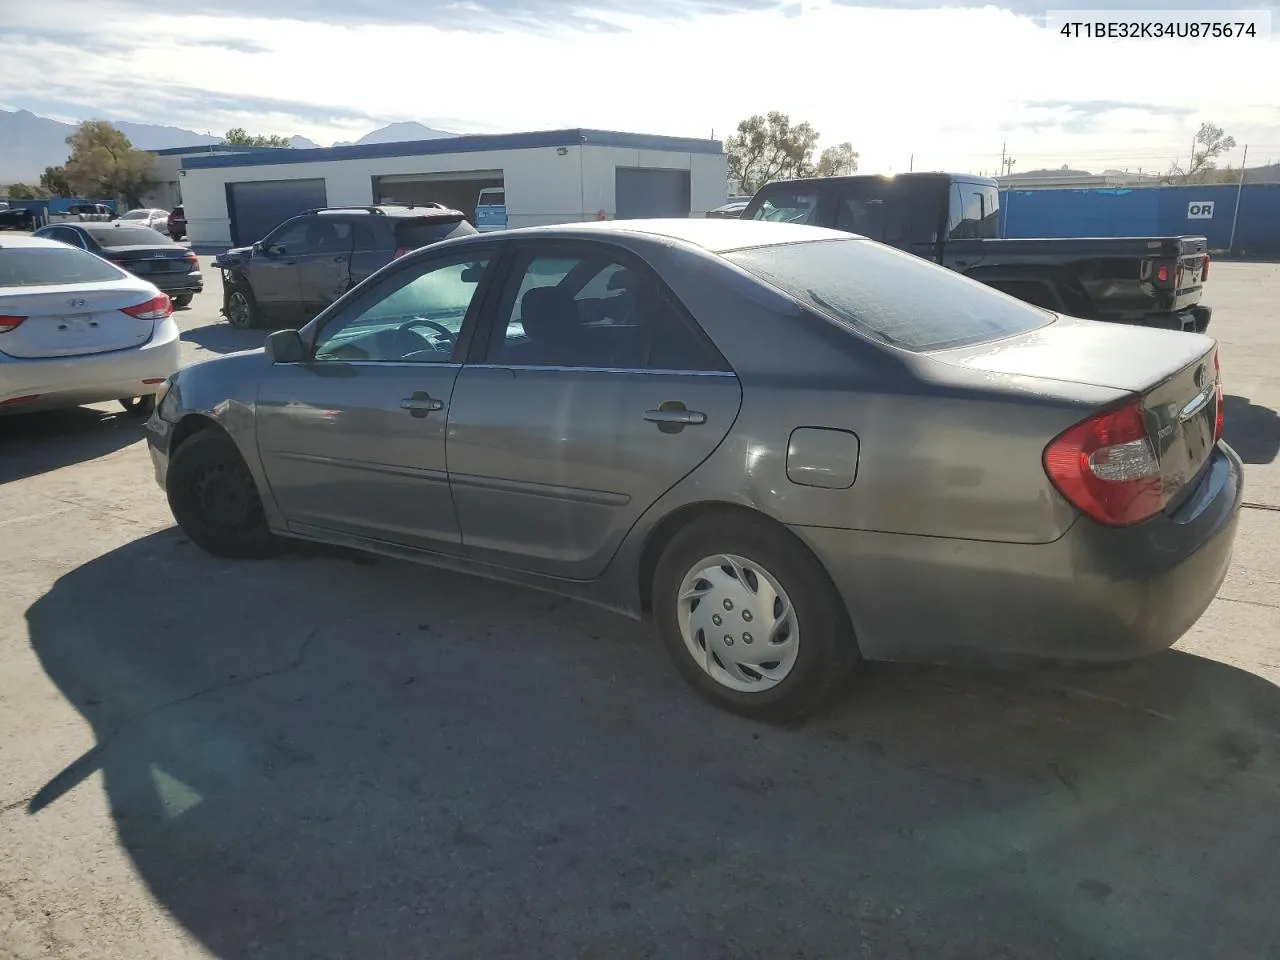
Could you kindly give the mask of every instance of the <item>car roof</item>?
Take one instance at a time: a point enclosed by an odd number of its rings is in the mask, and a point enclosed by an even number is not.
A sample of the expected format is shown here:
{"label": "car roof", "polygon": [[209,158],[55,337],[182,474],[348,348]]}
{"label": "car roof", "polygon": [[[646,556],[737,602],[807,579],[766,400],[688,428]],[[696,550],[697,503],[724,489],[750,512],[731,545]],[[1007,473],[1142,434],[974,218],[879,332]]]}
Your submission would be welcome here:
{"label": "car roof", "polygon": [[[713,253],[767,246],[823,240],[845,240],[857,238],[855,234],[815,226],[750,220],[706,218],[669,218],[578,222],[556,225],[519,228],[501,231],[502,237],[537,236],[548,237],[558,235],[564,237],[586,236],[604,239],[622,234],[640,235],[676,241],[698,247]],[[478,242],[494,234],[478,234],[475,238]]]}
{"label": "car roof", "polygon": [[465,214],[458,210],[441,206],[412,205],[404,204],[378,204],[376,205],[355,205],[317,208],[304,211],[300,215],[322,214],[337,215],[363,214],[373,216],[383,216],[395,218],[429,218],[452,219],[465,218]]}
{"label": "car roof", "polygon": [[68,245],[53,239],[19,234],[17,235],[0,234],[0,249],[11,248],[53,248],[66,249]]}

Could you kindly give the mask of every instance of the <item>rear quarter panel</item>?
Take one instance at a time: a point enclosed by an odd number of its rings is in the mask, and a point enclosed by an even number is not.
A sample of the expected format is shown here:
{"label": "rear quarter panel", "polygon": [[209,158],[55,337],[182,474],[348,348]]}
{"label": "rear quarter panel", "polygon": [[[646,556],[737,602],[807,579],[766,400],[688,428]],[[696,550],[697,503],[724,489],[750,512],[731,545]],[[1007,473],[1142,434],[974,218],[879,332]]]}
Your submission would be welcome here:
{"label": "rear quarter panel", "polygon": [[[714,455],[684,484],[680,496],[716,498],[756,508],[785,523],[930,536],[1027,543],[1049,542],[1061,536],[1079,516],[1051,486],[1040,459],[1050,439],[1093,409],[1124,395],[1115,389],[958,368],[923,354],[913,354],[878,345],[807,311],[791,299],[756,282],[722,260],[697,264],[680,250],[648,255],[736,370],[743,387],[743,406],[732,431]],[[787,452],[792,431],[800,427],[827,427],[856,433],[859,449],[855,483],[846,490],[797,485],[787,475]]]}

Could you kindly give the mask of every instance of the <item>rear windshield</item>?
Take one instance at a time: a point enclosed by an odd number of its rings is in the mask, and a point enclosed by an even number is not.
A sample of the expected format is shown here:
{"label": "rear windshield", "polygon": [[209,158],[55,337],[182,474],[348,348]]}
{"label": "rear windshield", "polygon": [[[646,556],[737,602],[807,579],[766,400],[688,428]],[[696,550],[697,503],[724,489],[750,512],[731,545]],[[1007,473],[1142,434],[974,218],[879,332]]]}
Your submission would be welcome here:
{"label": "rear windshield", "polygon": [[127,220],[148,219],[150,215],[150,212],[145,210],[136,210],[134,211],[130,211],[120,216],[119,220]]}
{"label": "rear windshield", "polygon": [[397,224],[396,237],[398,246],[413,249],[433,244],[452,237],[472,235],[478,232],[471,224],[464,220],[418,219],[401,221]]}
{"label": "rear windshield", "polygon": [[171,241],[157,231],[147,227],[130,225],[126,226],[113,226],[106,229],[88,231],[96,242],[102,246],[108,248],[143,245],[172,246]]}
{"label": "rear windshield", "polygon": [[0,249],[0,291],[7,287],[23,287],[68,284],[79,284],[121,280],[122,274],[101,258],[82,250],[67,248],[14,248]]}
{"label": "rear windshield", "polygon": [[889,344],[916,352],[959,346],[1011,336],[1041,327],[1052,321],[1053,315],[949,270],[881,244],[853,238],[846,240],[826,240],[753,248],[725,254],[725,258],[830,318]]}

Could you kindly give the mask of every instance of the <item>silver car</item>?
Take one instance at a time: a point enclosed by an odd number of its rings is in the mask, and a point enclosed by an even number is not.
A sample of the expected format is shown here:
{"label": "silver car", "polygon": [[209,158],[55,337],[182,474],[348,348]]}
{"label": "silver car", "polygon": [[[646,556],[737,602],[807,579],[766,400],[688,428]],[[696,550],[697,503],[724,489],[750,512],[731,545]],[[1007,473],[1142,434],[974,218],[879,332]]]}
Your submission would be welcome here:
{"label": "silver car", "polygon": [[1132,659],[1172,645],[1210,604],[1228,569],[1242,494],[1241,461],[1224,442],[1216,342],[1207,336],[1085,321],[1048,313],[908,254],[845,233],[788,224],[703,218],[575,224],[465,237],[422,249],[383,268],[298,331],[275,331],[262,348],[190,366],[175,375],[147,427],[155,471],[180,526],[203,549],[229,557],[266,556],[287,536],[340,544],[548,589],[653,621],[681,673],[697,690],[724,707],[768,720],[804,716],[842,683],[859,658],[906,659],[972,654],[1102,661]]}
{"label": "silver car", "polygon": [[169,212],[162,209],[140,208],[127,211],[119,217],[119,221],[145,226],[168,236],[168,224]]}

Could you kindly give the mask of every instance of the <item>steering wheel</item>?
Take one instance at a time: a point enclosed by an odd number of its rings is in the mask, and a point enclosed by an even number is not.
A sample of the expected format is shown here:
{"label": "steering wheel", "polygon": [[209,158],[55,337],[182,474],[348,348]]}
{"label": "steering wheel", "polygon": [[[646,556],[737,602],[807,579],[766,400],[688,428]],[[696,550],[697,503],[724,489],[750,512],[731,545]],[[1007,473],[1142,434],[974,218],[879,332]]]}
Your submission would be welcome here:
{"label": "steering wheel", "polygon": [[456,339],[455,333],[440,323],[425,317],[414,317],[403,323],[397,329],[397,333],[406,332],[418,327],[428,327],[432,329],[445,339],[451,348]]}

